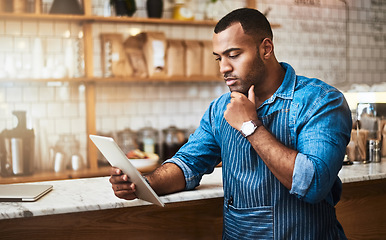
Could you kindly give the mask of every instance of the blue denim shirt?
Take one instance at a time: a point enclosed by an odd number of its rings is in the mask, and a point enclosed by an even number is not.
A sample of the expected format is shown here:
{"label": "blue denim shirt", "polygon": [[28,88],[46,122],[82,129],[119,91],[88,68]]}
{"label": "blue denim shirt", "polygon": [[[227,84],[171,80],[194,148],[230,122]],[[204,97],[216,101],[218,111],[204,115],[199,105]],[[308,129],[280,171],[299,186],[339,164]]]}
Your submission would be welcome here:
{"label": "blue denim shirt", "polygon": [[[257,109],[257,113],[265,128],[285,145],[299,152],[296,157],[293,175],[292,189],[288,190],[276,179],[246,139],[225,121],[223,114],[230,99],[230,93],[226,93],[212,102],[202,118],[200,125],[190,137],[188,142],[168,161],[177,164],[185,175],[186,189],[192,189],[198,186],[203,174],[210,173],[221,160],[223,164],[224,203],[224,239],[258,238],[263,239],[288,239],[292,236],[298,239],[308,239],[318,235],[323,239],[345,238],[342,228],[336,219],[334,207],[340,198],[342,184],[338,176],[350,137],[351,129],[351,113],[342,93],[319,80],[296,75],[294,69],[286,63],[280,63],[286,71],[285,79],[279,89]],[[299,229],[299,224],[307,226],[307,231],[303,232]]]}

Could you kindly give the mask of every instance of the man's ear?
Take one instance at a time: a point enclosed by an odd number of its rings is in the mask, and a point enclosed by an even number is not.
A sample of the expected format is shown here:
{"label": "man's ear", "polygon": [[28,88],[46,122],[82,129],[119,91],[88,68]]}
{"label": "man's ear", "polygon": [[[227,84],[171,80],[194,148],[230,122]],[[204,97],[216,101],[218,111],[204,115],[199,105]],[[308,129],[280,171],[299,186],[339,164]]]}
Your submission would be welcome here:
{"label": "man's ear", "polygon": [[262,55],[263,59],[268,60],[273,54],[274,47],[273,44],[272,40],[268,38],[265,38],[262,42],[260,46],[262,50]]}

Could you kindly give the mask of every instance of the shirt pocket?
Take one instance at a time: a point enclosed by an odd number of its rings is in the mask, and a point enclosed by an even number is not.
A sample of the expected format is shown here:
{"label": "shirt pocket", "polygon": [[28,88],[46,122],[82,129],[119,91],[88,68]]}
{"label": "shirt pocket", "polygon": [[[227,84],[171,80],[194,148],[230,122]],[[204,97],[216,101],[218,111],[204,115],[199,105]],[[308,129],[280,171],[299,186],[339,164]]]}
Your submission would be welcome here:
{"label": "shirt pocket", "polygon": [[229,206],[225,206],[224,217],[224,230],[223,239],[259,239],[263,240],[268,239],[273,239],[273,207],[269,206],[256,207],[252,208],[236,208],[231,205],[227,205]]}

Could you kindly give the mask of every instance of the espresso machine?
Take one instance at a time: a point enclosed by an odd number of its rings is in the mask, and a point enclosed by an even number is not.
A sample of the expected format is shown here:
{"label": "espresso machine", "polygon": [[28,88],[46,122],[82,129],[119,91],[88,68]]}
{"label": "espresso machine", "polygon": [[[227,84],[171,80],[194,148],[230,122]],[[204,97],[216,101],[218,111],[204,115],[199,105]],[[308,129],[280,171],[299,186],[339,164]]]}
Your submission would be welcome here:
{"label": "espresso machine", "polygon": [[26,124],[26,111],[13,111],[12,113],[16,116],[18,120],[18,124],[15,128],[10,130],[6,129],[0,133],[0,172],[1,176],[7,177],[12,176],[16,176],[29,175],[33,173],[34,161],[34,133],[33,129],[27,129]]}
{"label": "espresso machine", "polygon": [[365,131],[366,135],[366,159],[363,163],[376,162],[380,162],[382,156],[386,156],[386,103],[358,103],[357,108],[357,117],[362,131]]}

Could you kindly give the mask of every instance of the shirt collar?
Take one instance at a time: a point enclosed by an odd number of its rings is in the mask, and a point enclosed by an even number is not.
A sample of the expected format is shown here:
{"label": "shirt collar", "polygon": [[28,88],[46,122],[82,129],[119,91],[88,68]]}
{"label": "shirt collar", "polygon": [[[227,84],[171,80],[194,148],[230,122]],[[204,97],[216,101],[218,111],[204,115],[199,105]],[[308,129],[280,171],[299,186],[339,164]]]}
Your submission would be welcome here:
{"label": "shirt collar", "polygon": [[265,104],[269,104],[273,102],[278,97],[285,99],[293,99],[294,92],[296,81],[296,77],[295,70],[288,64],[284,62],[279,63],[285,70],[286,71],[284,79],[281,85],[277,90],[270,98],[265,101]]}

